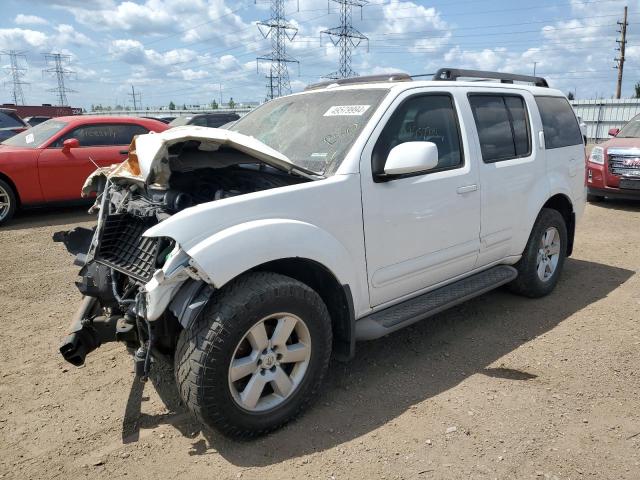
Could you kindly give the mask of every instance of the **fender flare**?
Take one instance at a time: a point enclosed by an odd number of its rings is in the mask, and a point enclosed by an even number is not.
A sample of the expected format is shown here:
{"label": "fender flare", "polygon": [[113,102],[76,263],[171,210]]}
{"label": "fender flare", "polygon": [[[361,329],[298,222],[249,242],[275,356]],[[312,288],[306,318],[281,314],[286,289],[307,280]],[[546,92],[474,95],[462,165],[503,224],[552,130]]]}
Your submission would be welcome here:
{"label": "fender flare", "polygon": [[303,221],[288,219],[261,219],[247,222],[227,228],[193,245],[185,247],[185,251],[194,262],[198,269],[204,272],[214,287],[219,288],[246,271],[271,261],[295,257],[313,260],[328,269],[342,285],[349,285],[352,291],[362,291],[362,286],[357,274],[360,270],[343,244],[327,231],[315,225]]}

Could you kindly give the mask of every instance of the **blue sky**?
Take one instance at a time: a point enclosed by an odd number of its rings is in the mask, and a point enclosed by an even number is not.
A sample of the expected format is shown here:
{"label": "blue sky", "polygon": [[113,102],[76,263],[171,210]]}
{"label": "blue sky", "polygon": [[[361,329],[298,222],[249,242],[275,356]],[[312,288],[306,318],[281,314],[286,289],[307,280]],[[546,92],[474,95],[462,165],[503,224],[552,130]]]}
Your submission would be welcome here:
{"label": "blue sky", "polygon": [[[26,51],[25,98],[28,104],[55,103],[55,94],[46,90],[57,86],[54,78],[41,72],[45,66],[43,53],[60,52],[72,56],[68,68],[76,72],[66,84],[77,92],[68,94],[71,106],[131,104],[131,84],[141,93],[144,107],[167,105],[171,100],[178,104],[204,104],[221,95],[225,103],[231,96],[236,101],[262,101],[266,93],[266,64],[257,69],[255,57],[269,52],[269,40],[264,40],[254,23],[269,18],[269,1],[251,0],[0,0],[2,11],[0,22],[0,49]],[[553,87],[577,92],[577,98],[611,97],[615,89],[616,23],[622,16],[624,4],[629,6],[629,30],[623,96],[632,96],[633,86],[640,78],[640,1],[610,0],[547,0],[529,1],[447,0],[423,1],[372,0],[361,12],[354,10],[354,27],[370,37],[368,49],[363,45],[354,51],[352,66],[360,75],[401,70],[413,74],[434,72],[439,67],[481,68],[530,74],[536,61],[537,73],[547,77]],[[290,67],[291,87],[295,91],[337,69],[338,52],[326,36],[321,37],[320,31],[339,25],[337,4],[324,0],[286,1],[287,18],[300,29],[295,40],[287,45],[288,53],[301,63]],[[0,102],[11,101],[10,85],[1,84]],[[8,66],[8,57],[1,56],[0,65]]]}

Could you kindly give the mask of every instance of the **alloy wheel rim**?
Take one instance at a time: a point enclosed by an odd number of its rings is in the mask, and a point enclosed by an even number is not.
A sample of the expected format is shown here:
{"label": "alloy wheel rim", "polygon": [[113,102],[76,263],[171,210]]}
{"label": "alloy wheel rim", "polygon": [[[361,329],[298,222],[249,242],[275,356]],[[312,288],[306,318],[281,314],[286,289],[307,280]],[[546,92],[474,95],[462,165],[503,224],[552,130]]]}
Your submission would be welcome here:
{"label": "alloy wheel rim", "polygon": [[292,313],[277,313],[262,319],[247,331],[235,349],[228,370],[228,380],[230,391],[234,400],[239,407],[250,412],[264,412],[280,406],[297,391],[309,366],[311,354],[311,338],[308,328],[302,319]]}
{"label": "alloy wheel rim", "polygon": [[540,240],[536,267],[538,276],[541,281],[546,282],[552,278],[556,271],[560,257],[561,243],[559,231],[554,227],[549,227],[543,234]]}
{"label": "alloy wheel rim", "polygon": [[11,202],[9,194],[1,185],[0,188],[0,221],[4,219],[7,215],[11,206],[10,203]]}

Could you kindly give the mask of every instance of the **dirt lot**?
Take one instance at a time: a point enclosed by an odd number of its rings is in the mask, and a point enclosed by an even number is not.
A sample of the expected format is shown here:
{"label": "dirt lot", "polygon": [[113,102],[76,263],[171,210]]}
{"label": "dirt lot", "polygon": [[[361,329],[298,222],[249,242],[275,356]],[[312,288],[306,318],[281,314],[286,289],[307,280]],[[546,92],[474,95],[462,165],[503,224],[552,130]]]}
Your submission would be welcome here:
{"label": "dirt lot", "polygon": [[149,384],[133,382],[131,361],[120,345],[106,345],[89,357],[87,367],[78,369],[64,363],[55,350],[80,297],[73,283],[77,271],[63,247],[50,241],[52,232],[92,221],[81,209],[26,213],[0,232],[0,315],[3,330],[0,339],[0,477],[20,479],[61,478],[302,478],[461,478],[640,479],[640,275],[640,203],[610,202],[589,207],[578,232],[575,251],[554,294],[541,300],[526,300],[499,290],[385,339],[359,345],[357,359],[348,364],[333,364],[324,391],[311,411],[289,426],[256,442],[238,443],[201,429],[178,403],[170,372],[159,372]]}

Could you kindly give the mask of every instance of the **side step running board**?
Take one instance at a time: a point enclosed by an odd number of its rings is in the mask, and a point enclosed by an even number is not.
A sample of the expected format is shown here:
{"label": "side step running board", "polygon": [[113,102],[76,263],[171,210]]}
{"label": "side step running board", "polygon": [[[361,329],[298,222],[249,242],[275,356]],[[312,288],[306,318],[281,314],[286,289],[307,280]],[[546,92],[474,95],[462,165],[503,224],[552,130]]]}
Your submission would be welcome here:
{"label": "side step running board", "polygon": [[367,316],[357,321],[355,327],[356,340],[372,340],[383,336],[443,311],[463,302],[492,290],[513,280],[517,277],[517,270],[511,266],[500,265],[421,295]]}

